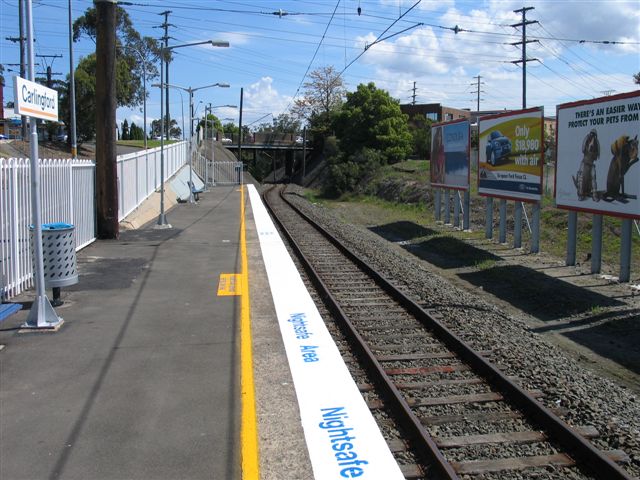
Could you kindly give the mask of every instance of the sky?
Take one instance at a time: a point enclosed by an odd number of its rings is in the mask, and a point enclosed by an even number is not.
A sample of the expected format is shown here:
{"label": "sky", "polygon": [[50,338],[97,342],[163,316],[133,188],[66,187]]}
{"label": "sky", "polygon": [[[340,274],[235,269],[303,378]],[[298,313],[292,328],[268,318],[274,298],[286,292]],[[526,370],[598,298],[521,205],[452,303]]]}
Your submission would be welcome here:
{"label": "sky", "polygon": [[[480,75],[480,110],[522,109],[522,66],[511,62],[522,58],[521,44],[522,28],[510,26],[522,22],[522,14],[513,10],[534,7],[526,13],[527,20],[536,21],[526,26],[527,40],[527,57],[536,61],[527,62],[527,107],[542,106],[547,116],[554,116],[558,104],[637,90],[632,74],[640,72],[640,0],[532,0],[527,2],[506,0],[299,0],[295,1],[277,0],[137,0],[119,4],[128,12],[141,35],[161,37],[162,12],[169,9],[169,46],[214,39],[228,41],[230,48],[203,46],[177,48],[170,69],[170,84],[194,89],[214,83],[229,83],[229,88],[205,88],[194,93],[196,116],[203,115],[203,104],[240,106],[240,89],[244,89],[243,124],[255,126],[289,110],[294,100],[301,97],[310,71],[331,65],[340,73],[348,91],[354,91],[360,83],[373,82],[402,103],[412,103],[415,83],[415,102],[476,110],[478,81]],[[68,0],[33,0],[33,18],[36,55],[62,55],[58,58],[35,58],[40,62],[48,62],[61,79],[69,73],[68,30]],[[5,38],[18,36],[18,0],[0,0],[0,63],[15,71],[18,67],[6,65],[19,62],[19,46]],[[188,119],[188,93],[170,90],[170,115],[181,123],[183,110]],[[142,106],[117,109],[117,120],[143,125]],[[159,88],[151,88],[147,102],[148,122],[161,116]],[[73,45],[75,62],[96,50],[92,39],[85,38]],[[239,108],[214,108],[217,117],[238,123]],[[72,0],[72,15],[74,19],[94,4],[91,0]],[[5,70],[5,101],[13,100],[11,77],[17,73]]]}

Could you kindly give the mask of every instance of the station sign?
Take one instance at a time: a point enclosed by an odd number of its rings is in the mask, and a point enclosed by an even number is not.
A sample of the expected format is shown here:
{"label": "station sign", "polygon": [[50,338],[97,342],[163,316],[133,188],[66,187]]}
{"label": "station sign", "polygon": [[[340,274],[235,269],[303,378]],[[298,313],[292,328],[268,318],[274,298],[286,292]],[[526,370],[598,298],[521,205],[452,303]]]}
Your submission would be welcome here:
{"label": "station sign", "polygon": [[435,124],[431,126],[431,159],[430,163],[431,183],[433,187],[449,188],[456,190],[468,190],[470,182],[470,123],[467,118],[445,123]]}
{"label": "station sign", "polygon": [[557,106],[557,153],[555,195],[556,203],[559,208],[630,218],[640,218],[640,164],[639,157],[640,107],[640,90],[617,95],[570,103]]}
{"label": "station sign", "polygon": [[480,195],[497,197],[522,201],[537,201],[541,199],[542,193],[543,154],[544,147],[543,138],[543,108],[532,108],[479,118],[479,141],[478,191]]}
{"label": "station sign", "polygon": [[14,110],[16,114],[52,121],[58,121],[58,92],[54,90],[39,84],[22,78],[18,76],[14,76]]}

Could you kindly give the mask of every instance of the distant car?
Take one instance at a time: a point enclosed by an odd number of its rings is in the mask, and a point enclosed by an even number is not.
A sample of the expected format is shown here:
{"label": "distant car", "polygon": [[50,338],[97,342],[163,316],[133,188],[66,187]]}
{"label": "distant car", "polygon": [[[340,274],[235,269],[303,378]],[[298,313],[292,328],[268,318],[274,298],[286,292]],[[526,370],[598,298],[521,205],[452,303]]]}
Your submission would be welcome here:
{"label": "distant car", "polygon": [[295,140],[295,143],[298,144],[303,144],[304,142],[304,138],[301,136],[297,136]]}
{"label": "distant car", "polygon": [[233,142],[231,138],[223,137],[221,141],[223,143],[231,143]]}
{"label": "distant car", "polygon": [[55,139],[60,142],[66,142],[68,138],[69,137],[65,134],[60,134],[56,136]]}
{"label": "distant car", "polygon": [[156,136],[152,137],[153,140],[157,140],[158,141],[162,140],[162,137],[160,136]]}
{"label": "distant car", "polygon": [[0,134],[0,140],[4,140],[9,138],[6,135],[2,134]]}
{"label": "distant car", "polygon": [[491,165],[495,166],[499,160],[511,153],[512,147],[511,141],[500,132],[496,130],[490,133],[486,148],[486,161]]}

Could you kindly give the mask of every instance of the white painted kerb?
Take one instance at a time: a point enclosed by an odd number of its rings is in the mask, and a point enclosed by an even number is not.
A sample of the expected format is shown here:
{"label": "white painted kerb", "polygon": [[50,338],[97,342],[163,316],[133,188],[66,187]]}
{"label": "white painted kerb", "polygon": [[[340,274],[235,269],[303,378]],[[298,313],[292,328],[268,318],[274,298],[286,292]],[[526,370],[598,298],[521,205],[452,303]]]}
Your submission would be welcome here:
{"label": "white painted kerb", "polygon": [[247,186],[278,320],[295,386],[301,417],[315,480],[350,478],[389,480],[404,478],[379,429],[346,366],[258,194],[253,184]]}

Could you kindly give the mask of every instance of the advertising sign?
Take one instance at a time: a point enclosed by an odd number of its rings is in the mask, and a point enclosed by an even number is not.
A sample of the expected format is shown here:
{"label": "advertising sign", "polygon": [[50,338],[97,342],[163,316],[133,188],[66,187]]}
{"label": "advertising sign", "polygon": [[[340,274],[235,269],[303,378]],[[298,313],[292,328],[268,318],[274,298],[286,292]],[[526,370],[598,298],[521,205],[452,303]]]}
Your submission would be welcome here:
{"label": "advertising sign", "polygon": [[640,131],[640,91],[585,101],[565,104],[557,106],[557,154],[555,195],[557,207],[624,217],[640,218],[640,164],[638,160],[638,135]]}
{"label": "advertising sign", "polygon": [[462,190],[468,190],[469,186],[470,164],[470,124],[467,118],[451,122],[431,125],[431,156],[430,169],[432,186]]}
{"label": "advertising sign", "polygon": [[478,191],[480,195],[501,197],[521,201],[533,201],[540,200],[542,192],[543,152],[543,108],[534,108],[479,118],[479,146]]}
{"label": "advertising sign", "polygon": [[52,121],[58,121],[58,92],[34,82],[22,78],[14,75],[14,100],[15,106],[14,110],[16,114]]}

